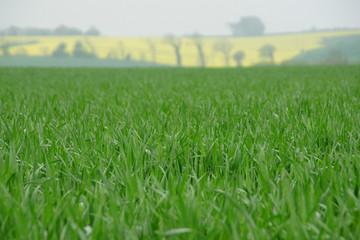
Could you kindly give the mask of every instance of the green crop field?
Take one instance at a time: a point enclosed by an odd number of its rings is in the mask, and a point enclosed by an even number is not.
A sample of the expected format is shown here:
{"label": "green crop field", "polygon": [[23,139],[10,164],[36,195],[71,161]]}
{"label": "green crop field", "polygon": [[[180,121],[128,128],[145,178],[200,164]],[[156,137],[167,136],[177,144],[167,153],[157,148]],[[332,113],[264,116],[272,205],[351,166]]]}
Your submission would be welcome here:
{"label": "green crop field", "polygon": [[0,239],[240,239],[360,239],[360,66],[341,66],[336,67],[261,67],[242,69],[176,69],[156,68],[142,69],[0,68]]}

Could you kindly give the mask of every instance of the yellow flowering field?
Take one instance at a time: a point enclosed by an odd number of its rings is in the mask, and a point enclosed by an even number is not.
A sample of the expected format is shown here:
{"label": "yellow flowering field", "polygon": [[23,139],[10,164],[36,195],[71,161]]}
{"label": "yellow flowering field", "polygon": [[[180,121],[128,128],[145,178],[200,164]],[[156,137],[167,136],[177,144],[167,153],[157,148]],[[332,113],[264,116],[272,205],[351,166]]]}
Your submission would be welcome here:
{"label": "yellow flowering field", "polygon": [[[127,57],[136,60],[154,62],[162,64],[176,64],[176,59],[173,48],[165,42],[164,38],[134,38],[98,36],[94,37],[76,36],[26,36],[22,37],[3,37],[2,39],[6,41],[26,42],[30,43],[9,48],[10,55],[21,55],[43,56],[50,55],[60,43],[65,43],[67,52],[71,53],[74,45],[76,41],[81,41],[89,51],[94,51],[99,58],[112,58],[123,59]],[[212,67],[220,67],[225,65],[222,54],[213,50],[215,42],[223,40],[231,42],[232,46],[231,54],[241,50],[246,54],[243,63],[244,66],[250,66],[261,62],[263,60],[259,56],[259,48],[267,43],[275,46],[276,50],[274,56],[275,63],[280,63],[293,57],[302,51],[314,49],[321,47],[321,42],[323,38],[330,37],[360,34],[360,30],[346,31],[307,33],[282,35],[271,35],[259,37],[233,38],[235,37],[221,38],[203,38],[203,48],[207,66]],[[181,38],[181,48],[182,62],[184,66],[199,66],[197,50],[191,38]],[[151,44],[156,51],[155,57],[151,52]],[[235,61],[231,58],[230,66],[235,66]]]}

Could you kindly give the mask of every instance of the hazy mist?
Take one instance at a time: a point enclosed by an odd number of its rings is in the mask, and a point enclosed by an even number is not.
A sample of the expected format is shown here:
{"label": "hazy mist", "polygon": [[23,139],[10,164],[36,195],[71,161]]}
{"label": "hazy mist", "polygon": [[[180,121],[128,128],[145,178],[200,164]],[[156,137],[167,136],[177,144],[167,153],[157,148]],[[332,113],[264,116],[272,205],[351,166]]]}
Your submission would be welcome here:
{"label": "hazy mist", "polygon": [[21,27],[32,27],[53,28],[61,24],[77,27],[84,30],[91,26],[96,26],[104,35],[117,36],[162,36],[168,33],[182,35],[196,31],[206,35],[231,35],[227,23],[238,21],[241,16],[254,15],[260,17],[266,25],[266,33],[270,33],[307,30],[313,27],[319,28],[334,28],[339,27],[360,28],[360,0],[301,0],[276,0],[272,1],[264,0],[184,0],[180,1],[168,0],[131,0],[126,1],[106,0],[101,1],[89,0],[64,0],[60,1],[56,0],[0,0],[0,30],[13,25]]}

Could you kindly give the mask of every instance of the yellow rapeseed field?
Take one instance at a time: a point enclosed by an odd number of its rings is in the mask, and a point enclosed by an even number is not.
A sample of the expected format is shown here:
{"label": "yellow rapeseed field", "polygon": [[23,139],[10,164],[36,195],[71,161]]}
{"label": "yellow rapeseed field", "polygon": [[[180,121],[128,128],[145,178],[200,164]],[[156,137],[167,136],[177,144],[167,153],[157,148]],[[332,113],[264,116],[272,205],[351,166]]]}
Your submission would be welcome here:
{"label": "yellow rapeseed field", "polygon": [[[36,56],[50,55],[61,42],[67,45],[66,51],[71,52],[76,41],[82,41],[90,52],[92,48],[99,58],[115,58],[122,59],[129,57],[134,60],[151,61],[162,64],[176,64],[176,59],[173,48],[169,45],[165,43],[164,38],[135,38],[113,37],[97,36],[99,37],[69,36],[62,37],[56,36],[27,36],[23,37],[5,37],[6,40],[21,42],[36,42],[34,43],[11,47],[9,51],[11,55],[17,55],[24,54]],[[266,44],[270,44],[274,45],[276,49],[274,57],[276,63],[280,63],[293,57],[303,51],[321,47],[322,38],[329,37],[351,35],[355,35],[360,34],[358,29],[353,31],[343,31],[308,33],[282,35],[274,35],[259,37],[250,37],[236,38],[232,37],[226,38],[203,38],[203,47],[206,60],[206,65],[212,67],[220,67],[225,65],[223,57],[220,52],[214,52],[213,47],[216,41],[225,39],[232,43],[232,54],[239,50],[243,51],[246,55],[243,62],[243,66],[249,66],[260,63],[262,60],[259,56],[259,48]],[[191,38],[182,38],[182,44],[181,48],[182,60],[184,66],[199,66],[197,51]],[[149,41],[155,46],[156,52],[155,59],[151,51]],[[231,58],[230,66],[235,66],[235,61]]]}

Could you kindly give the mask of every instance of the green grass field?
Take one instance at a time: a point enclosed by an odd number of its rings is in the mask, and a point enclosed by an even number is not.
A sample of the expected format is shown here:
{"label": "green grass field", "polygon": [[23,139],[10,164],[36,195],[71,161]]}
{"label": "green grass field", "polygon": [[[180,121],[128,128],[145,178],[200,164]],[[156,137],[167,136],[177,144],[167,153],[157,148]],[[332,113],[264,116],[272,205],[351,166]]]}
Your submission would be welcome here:
{"label": "green grass field", "polygon": [[360,239],[360,66],[341,67],[289,67],[230,69],[80,69],[0,68],[0,239],[241,239]]}

